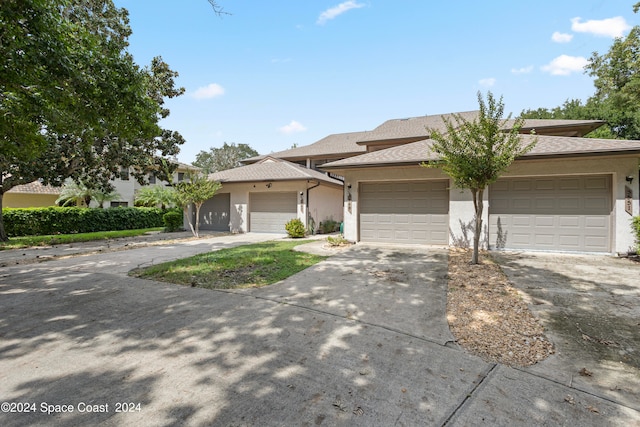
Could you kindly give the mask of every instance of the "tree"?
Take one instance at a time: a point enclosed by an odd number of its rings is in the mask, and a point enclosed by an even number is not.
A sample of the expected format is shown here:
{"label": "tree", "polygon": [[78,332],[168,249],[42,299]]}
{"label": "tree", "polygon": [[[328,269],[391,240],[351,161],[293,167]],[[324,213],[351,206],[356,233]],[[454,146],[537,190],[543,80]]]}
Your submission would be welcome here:
{"label": "tree", "polygon": [[[616,38],[606,54],[601,55],[596,52],[592,54],[584,71],[594,78],[595,94],[589,98],[585,104],[578,100],[567,100],[561,107],[557,107],[551,110],[544,108],[523,111],[521,117],[529,118],[554,119],[594,119],[607,121],[607,125],[597,129],[586,136],[600,138],[640,139],[640,27],[635,26],[625,38]],[[633,5],[634,13],[640,9],[640,2]]]}
{"label": "tree", "polygon": [[176,193],[174,187],[167,187],[163,185],[151,185],[153,186],[142,187],[136,192],[135,199],[135,204],[141,206],[152,207],[160,205],[162,209],[169,207],[173,207],[177,205],[176,198]]}
{"label": "tree", "polygon": [[589,102],[595,105],[599,105],[602,118],[607,120],[617,138],[630,139],[640,139],[640,26],[635,26],[625,38],[616,38],[607,53],[601,55],[596,52],[593,53],[585,69],[588,74],[593,77],[596,92]]}
{"label": "tree", "polygon": [[72,205],[79,206],[83,205],[89,208],[91,200],[95,200],[99,208],[102,208],[104,202],[118,199],[121,197],[118,193],[113,191],[105,192],[99,189],[91,188],[88,187],[82,183],[78,183],[68,179],[63,186],[59,197],[55,202],[64,206]]}
{"label": "tree", "polygon": [[[199,213],[202,206],[205,201],[213,197],[222,186],[219,182],[210,180],[203,174],[198,173],[188,176],[186,181],[182,181],[175,185],[176,191],[176,200],[178,205],[182,207],[185,216],[195,237],[199,237]],[[192,203],[195,207],[195,228],[189,215],[188,210]]]}
{"label": "tree", "polygon": [[132,168],[132,174],[142,184],[148,172],[156,170],[170,174],[176,165],[160,168],[163,157],[176,155],[184,140],[180,134],[160,128],[159,121],[170,113],[163,105],[164,99],[181,95],[185,89],[175,87],[174,78],[178,75],[158,56],[148,67],[140,68],[127,51],[130,30],[127,10],[116,8],[111,0],[3,0],[0,6],[0,56],[3,62],[0,72],[0,240],[6,240],[1,211],[3,195],[13,187],[40,179],[44,184],[61,185],[66,178],[108,192],[112,187],[109,181],[117,176],[121,168]]}
{"label": "tree", "polygon": [[196,159],[193,163],[193,165],[201,168],[203,173],[208,174],[215,172],[231,169],[242,165],[241,160],[260,155],[258,152],[246,144],[237,144],[233,143],[229,144],[225,142],[223,146],[219,148],[212,148],[208,151],[201,151],[196,155]]}
{"label": "tree", "polygon": [[482,231],[483,197],[484,191],[488,185],[496,181],[515,159],[532,149],[536,141],[523,146],[519,133],[524,121],[519,117],[509,129],[505,131],[505,123],[512,115],[503,120],[504,108],[502,96],[497,102],[491,92],[487,93],[486,104],[481,93],[478,91],[479,115],[472,122],[457,114],[453,114],[453,120],[445,118],[446,133],[433,129],[429,129],[430,137],[433,141],[431,149],[439,156],[439,160],[427,163],[426,166],[440,168],[453,179],[454,185],[462,189],[469,189],[472,195],[475,211],[475,226],[473,247],[472,264],[478,264],[479,239]]}

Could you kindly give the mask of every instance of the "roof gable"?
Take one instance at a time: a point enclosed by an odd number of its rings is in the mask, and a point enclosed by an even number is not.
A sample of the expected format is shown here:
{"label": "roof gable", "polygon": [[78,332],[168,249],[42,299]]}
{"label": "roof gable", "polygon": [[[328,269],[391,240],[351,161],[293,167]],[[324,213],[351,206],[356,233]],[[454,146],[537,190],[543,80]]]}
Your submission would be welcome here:
{"label": "roof gable", "polygon": [[210,174],[208,178],[222,183],[262,181],[284,181],[307,180],[315,180],[334,185],[343,185],[342,181],[330,177],[323,173],[280,159],[271,156],[267,156],[256,163],[235,168]]}

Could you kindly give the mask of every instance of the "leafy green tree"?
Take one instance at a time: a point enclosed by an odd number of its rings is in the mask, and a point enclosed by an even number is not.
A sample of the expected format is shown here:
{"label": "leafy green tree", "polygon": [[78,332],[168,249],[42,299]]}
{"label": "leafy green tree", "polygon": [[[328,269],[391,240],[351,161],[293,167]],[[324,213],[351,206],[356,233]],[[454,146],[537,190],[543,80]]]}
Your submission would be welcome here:
{"label": "leafy green tree", "polygon": [[[178,205],[183,209],[184,215],[190,226],[191,230],[195,237],[199,237],[199,213],[202,206],[205,201],[213,197],[222,186],[219,182],[215,181],[209,180],[206,175],[198,173],[199,174],[191,174],[186,180],[182,181],[175,185],[176,191],[176,200]],[[188,214],[188,210],[192,203],[195,207],[195,229],[192,220]]]}
{"label": "leafy green tree", "polygon": [[502,97],[497,101],[490,91],[487,95],[486,104],[481,92],[478,92],[479,114],[472,122],[457,114],[453,114],[453,120],[445,119],[446,132],[429,128],[430,137],[433,141],[432,150],[439,156],[439,160],[428,163],[424,166],[440,168],[453,179],[454,185],[462,189],[469,189],[472,195],[475,211],[475,227],[473,247],[472,264],[477,264],[480,236],[482,231],[483,195],[487,186],[496,181],[515,159],[532,149],[536,141],[526,145],[522,144],[519,133],[524,121],[519,117],[508,130],[504,130],[506,120],[510,120],[511,114],[503,120],[504,108]]}
{"label": "leafy green tree", "polygon": [[640,26],[635,26],[625,38],[616,38],[607,53],[601,55],[596,52],[593,53],[585,69],[588,74],[593,77],[596,92],[589,102],[600,107],[601,118],[607,121],[616,137],[624,139],[640,139]]}
{"label": "leafy green tree", "polygon": [[[525,118],[558,119],[590,119],[605,120],[608,125],[598,128],[586,136],[595,138],[640,139],[640,27],[635,26],[625,38],[616,38],[607,52],[601,55],[596,52],[592,54],[584,71],[594,78],[595,94],[589,98],[585,104],[578,100],[568,100],[561,106],[549,110],[545,108],[523,111],[521,116]],[[635,3],[633,8],[636,13],[640,8],[640,3]]]}
{"label": "leafy green tree", "polygon": [[177,206],[176,197],[176,190],[172,187],[167,187],[163,185],[144,186],[137,191],[135,197],[135,202],[136,206],[153,207],[160,205],[161,208],[169,208]]}
{"label": "leafy green tree", "polygon": [[160,128],[159,121],[170,113],[164,106],[164,99],[181,95],[185,89],[175,87],[174,78],[178,75],[160,58],[155,58],[148,67],[140,68],[127,51],[128,39],[131,33],[127,10],[116,8],[111,0],[3,0],[0,4],[0,56],[2,63],[0,70],[0,240],[6,240],[1,213],[3,195],[13,187],[40,179],[45,184],[60,185],[68,177],[87,186],[108,192],[111,188],[109,181],[117,176],[121,168],[132,168],[132,174],[142,183],[150,170],[171,173],[175,166],[160,168],[163,157],[175,156],[184,140],[180,134]]}
{"label": "leafy green tree", "polygon": [[225,142],[223,146],[219,148],[212,148],[208,151],[201,151],[196,155],[196,159],[193,163],[193,165],[201,168],[202,172],[206,174],[231,169],[242,165],[241,160],[260,155],[258,152],[246,144],[237,144],[233,143],[229,144]]}

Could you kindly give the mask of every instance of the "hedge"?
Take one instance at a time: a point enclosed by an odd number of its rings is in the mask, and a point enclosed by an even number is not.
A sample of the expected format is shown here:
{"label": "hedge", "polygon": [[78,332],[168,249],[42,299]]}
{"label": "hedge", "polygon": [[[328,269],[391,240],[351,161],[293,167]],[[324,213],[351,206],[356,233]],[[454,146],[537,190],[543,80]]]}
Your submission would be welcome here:
{"label": "hedge", "polygon": [[79,233],[149,228],[163,226],[163,215],[167,211],[157,208],[122,208],[94,209],[74,207],[49,207],[45,208],[7,208],[2,210],[6,234],[11,237],[31,235],[71,234]]}
{"label": "hedge", "polygon": [[637,247],[637,251],[640,255],[640,216],[635,216],[632,221],[634,233],[636,238]]}

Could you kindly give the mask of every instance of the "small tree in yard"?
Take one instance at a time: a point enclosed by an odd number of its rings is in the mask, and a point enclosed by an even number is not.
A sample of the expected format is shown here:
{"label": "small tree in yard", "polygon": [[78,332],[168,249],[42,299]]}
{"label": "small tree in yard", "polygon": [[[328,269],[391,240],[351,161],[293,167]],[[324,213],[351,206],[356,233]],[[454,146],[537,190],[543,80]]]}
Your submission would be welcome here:
{"label": "small tree in yard", "polygon": [[537,141],[535,140],[527,145],[522,145],[519,133],[524,120],[519,117],[508,130],[504,129],[505,122],[510,119],[511,115],[503,119],[504,108],[502,97],[497,101],[489,91],[486,102],[478,91],[479,115],[472,122],[455,113],[452,121],[445,118],[446,134],[434,129],[429,129],[430,137],[433,141],[432,150],[439,155],[439,160],[425,164],[426,166],[442,168],[444,172],[452,178],[454,185],[462,189],[469,189],[472,194],[475,210],[475,228],[473,246],[472,264],[478,264],[479,241],[482,229],[483,195],[487,186],[497,180],[516,158],[531,150]]}
{"label": "small tree in yard", "polygon": [[[176,202],[182,207],[184,214],[195,237],[199,237],[199,213],[202,206],[205,201],[213,197],[217,191],[222,187],[219,182],[209,180],[204,174],[195,174],[189,176],[187,180],[180,182],[175,185],[176,191]],[[188,214],[188,209],[191,204],[195,205],[196,213],[195,228]]]}

